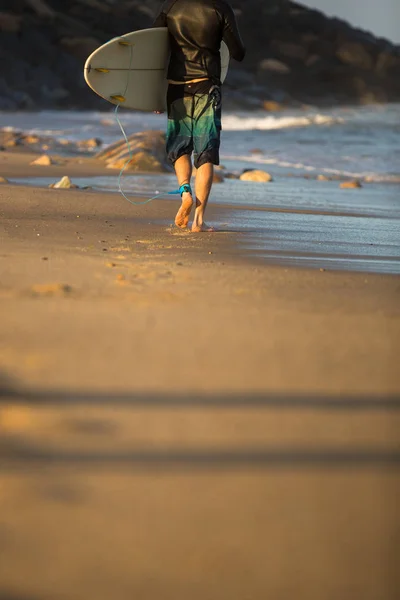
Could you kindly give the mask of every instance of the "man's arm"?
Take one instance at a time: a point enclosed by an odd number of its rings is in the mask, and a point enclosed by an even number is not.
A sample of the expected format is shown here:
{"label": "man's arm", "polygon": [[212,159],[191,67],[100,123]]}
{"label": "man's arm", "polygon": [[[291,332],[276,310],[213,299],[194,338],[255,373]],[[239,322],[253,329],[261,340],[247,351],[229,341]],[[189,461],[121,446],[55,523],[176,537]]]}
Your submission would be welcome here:
{"label": "man's arm", "polygon": [[153,24],[153,27],[167,27],[167,17],[168,13],[177,0],[166,0],[163,4],[160,12]]}
{"label": "man's arm", "polygon": [[223,36],[223,40],[227,45],[232,58],[240,62],[244,59],[246,52],[244,44],[240,35],[235,15],[231,6],[224,2]]}
{"label": "man's arm", "polygon": [[164,2],[160,12],[156,18],[152,26],[153,27],[155,28],[160,27],[166,27],[167,25],[167,19],[166,8],[167,4],[170,4],[168,2]]}
{"label": "man's arm", "polygon": [[152,26],[153,28],[162,27],[166,27],[167,25],[167,19],[166,15],[162,10],[155,20]]}

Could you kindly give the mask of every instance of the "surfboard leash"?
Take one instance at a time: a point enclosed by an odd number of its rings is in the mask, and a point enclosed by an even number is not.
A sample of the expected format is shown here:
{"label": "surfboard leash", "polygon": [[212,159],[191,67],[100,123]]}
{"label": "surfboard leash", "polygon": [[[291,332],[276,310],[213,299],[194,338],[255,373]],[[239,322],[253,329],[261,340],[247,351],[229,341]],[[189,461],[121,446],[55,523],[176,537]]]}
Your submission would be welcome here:
{"label": "surfboard leash", "polygon": [[133,58],[133,45],[125,40],[122,36],[119,43],[123,46],[129,47],[130,51],[130,61],[128,70],[126,87],[122,95],[116,95],[109,97],[112,99],[118,101],[118,103],[115,109],[115,117],[128,148],[129,153],[129,157],[121,169],[118,179],[118,189],[122,196],[130,203],[135,206],[138,206],[147,204],[163,195],[175,195],[180,193],[181,197],[183,193],[188,192],[192,193],[192,190],[189,184],[184,184],[177,190],[161,193],[157,192],[155,196],[149,199],[142,201],[134,201],[126,195],[122,188],[122,177],[127,167],[133,159],[133,152],[128,138],[119,117],[119,108],[125,100],[125,96],[129,86],[129,81]]}

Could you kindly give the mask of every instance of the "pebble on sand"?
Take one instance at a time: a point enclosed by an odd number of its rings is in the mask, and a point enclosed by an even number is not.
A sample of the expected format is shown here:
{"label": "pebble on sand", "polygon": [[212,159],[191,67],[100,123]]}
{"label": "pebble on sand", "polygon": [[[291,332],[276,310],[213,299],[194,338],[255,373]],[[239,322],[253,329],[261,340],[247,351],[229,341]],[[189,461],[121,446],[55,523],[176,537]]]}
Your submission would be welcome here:
{"label": "pebble on sand", "polygon": [[50,185],[49,187],[58,189],[60,188],[67,189],[74,188],[78,188],[78,186],[72,183],[69,177],[67,176],[63,176],[62,179],[55,183]]}
{"label": "pebble on sand", "polygon": [[54,161],[48,155],[44,154],[34,160],[30,163],[30,165],[43,166],[49,166],[54,164]]}
{"label": "pebble on sand", "polygon": [[77,144],[78,147],[84,149],[96,149],[103,145],[103,141],[99,138],[90,138],[92,139],[78,141]]}
{"label": "pebble on sand", "polygon": [[272,176],[268,173],[266,171],[260,170],[249,170],[245,172],[240,176],[240,180],[244,181],[263,182],[272,182],[273,180]]}
{"label": "pebble on sand", "polygon": [[353,189],[362,188],[362,185],[360,181],[356,180],[352,181],[349,181],[341,183],[340,186],[341,189]]}

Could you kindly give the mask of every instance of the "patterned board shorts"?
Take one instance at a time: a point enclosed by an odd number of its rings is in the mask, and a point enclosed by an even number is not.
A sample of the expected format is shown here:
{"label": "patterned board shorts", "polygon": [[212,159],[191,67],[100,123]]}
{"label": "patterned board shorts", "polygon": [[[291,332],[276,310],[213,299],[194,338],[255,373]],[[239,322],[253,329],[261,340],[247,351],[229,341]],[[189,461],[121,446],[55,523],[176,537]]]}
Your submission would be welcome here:
{"label": "patterned board shorts", "polygon": [[208,80],[196,83],[181,85],[169,84],[167,99],[168,113],[167,144],[167,152],[169,161],[173,164],[183,155],[194,153],[194,166],[198,168],[205,163],[212,163],[219,166],[219,156],[221,125],[221,92],[219,87],[214,85]]}

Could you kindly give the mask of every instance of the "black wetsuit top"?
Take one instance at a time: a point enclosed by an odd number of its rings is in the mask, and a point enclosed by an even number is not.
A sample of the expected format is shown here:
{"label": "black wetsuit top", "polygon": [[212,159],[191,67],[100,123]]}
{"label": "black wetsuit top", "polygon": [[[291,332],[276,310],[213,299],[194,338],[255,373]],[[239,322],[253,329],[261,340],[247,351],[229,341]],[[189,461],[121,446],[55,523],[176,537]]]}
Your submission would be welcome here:
{"label": "black wetsuit top", "polygon": [[229,3],[224,0],[167,0],[163,5],[160,13],[152,27],[168,27],[171,40],[171,57],[168,72],[168,79],[181,82],[204,78],[208,78],[216,84],[220,83],[221,71],[220,46],[222,39],[227,44],[232,58],[238,61],[242,61],[245,55],[245,48],[240,35],[233,10]]}

